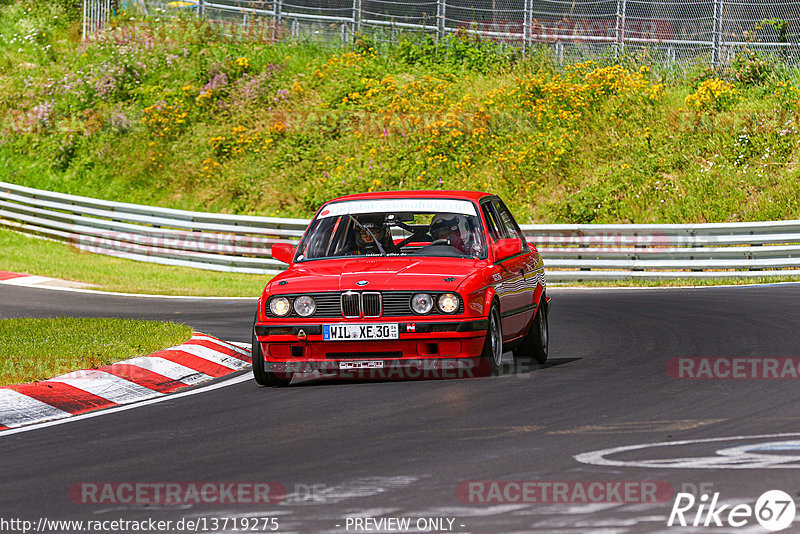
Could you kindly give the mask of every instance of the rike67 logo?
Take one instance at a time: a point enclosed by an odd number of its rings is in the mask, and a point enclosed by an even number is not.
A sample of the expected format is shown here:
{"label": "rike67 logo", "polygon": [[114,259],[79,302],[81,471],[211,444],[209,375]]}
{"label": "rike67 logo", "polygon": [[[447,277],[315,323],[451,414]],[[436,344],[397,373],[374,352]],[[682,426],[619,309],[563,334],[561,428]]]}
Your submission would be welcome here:
{"label": "rike67 logo", "polygon": [[795,518],[796,510],[795,502],[790,495],[780,490],[771,490],[762,494],[757,500],[754,506],[743,503],[734,504],[730,503],[724,504],[719,503],[719,492],[714,493],[711,497],[704,493],[698,500],[692,493],[678,493],[667,523],[668,526],[717,527],[726,527],[741,528],[756,522],[769,531],[774,532],[783,530],[789,527]]}

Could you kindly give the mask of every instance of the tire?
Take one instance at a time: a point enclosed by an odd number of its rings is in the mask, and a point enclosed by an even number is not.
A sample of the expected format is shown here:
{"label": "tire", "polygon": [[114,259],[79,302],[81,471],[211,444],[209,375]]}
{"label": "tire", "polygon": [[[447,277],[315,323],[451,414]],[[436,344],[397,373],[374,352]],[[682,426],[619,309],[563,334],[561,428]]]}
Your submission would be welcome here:
{"label": "tire", "polygon": [[254,378],[257,383],[262,386],[273,387],[279,387],[288,385],[292,377],[292,373],[284,373],[278,374],[266,371],[265,364],[260,343],[255,334],[255,329],[253,329],[251,345],[252,367]]}
{"label": "tire", "polygon": [[549,326],[547,314],[547,306],[545,298],[543,294],[534,319],[534,320],[529,330],[518,347],[513,350],[514,357],[517,362],[529,363],[533,361],[539,364],[545,364],[548,357],[549,333]]}
{"label": "tire", "polygon": [[486,337],[481,358],[488,364],[489,371],[491,375],[498,375],[501,367],[503,350],[502,331],[501,319],[499,309],[496,304],[492,304],[488,317],[488,323]]}

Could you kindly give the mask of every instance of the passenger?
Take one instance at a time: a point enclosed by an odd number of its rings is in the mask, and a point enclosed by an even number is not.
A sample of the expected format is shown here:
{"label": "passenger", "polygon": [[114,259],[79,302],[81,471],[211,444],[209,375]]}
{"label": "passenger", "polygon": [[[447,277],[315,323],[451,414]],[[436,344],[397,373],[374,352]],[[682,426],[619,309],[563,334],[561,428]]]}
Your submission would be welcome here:
{"label": "passenger", "polygon": [[461,227],[463,222],[461,216],[454,214],[438,214],[433,219],[431,223],[429,232],[435,242],[439,240],[446,240],[447,244],[457,249],[461,252],[467,255],[467,246],[461,235]]}

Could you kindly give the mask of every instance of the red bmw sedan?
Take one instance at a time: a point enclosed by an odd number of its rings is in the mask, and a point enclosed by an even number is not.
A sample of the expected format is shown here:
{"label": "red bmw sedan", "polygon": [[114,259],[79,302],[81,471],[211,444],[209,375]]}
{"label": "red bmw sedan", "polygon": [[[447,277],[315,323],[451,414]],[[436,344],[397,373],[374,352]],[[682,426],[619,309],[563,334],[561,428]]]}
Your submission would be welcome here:
{"label": "red bmw sedan", "polygon": [[500,198],[486,193],[458,191],[406,191],[357,194],[338,198],[323,205],[312,220],[296,248],[284,243],[272,246],[272,256],[290,266],[267,284],[258,302],[252,337],[253,374],[257,383],[267,386],[286,386],[296,373],[320,372],[324,374],[386,378],[437,376],[435,370],[463,370],[459,377],[498,372],[504,351],[512,350],[516,361],[544,363],[548,355],[548,301],[543,261],[534,247],[528,244],[514,218]]}

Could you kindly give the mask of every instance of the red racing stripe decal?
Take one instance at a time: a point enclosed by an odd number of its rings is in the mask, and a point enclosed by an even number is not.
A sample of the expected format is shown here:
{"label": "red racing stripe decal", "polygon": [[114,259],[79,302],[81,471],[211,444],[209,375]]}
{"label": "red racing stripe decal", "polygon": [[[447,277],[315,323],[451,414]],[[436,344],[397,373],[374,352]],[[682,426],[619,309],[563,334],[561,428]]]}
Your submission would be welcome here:
{"label": "red racing stripe decal", "polygon": [[226,375],[236,371],[236,370],[179,350],[164,350],[153,354],[153,356],[157,356],[185,366],[213,377],[218,377]]}
{"label": "red racing stripe decal", "polygon": [[183,344],[185,345],[200,345],[236,358],[248,363],[252,361],[250,356],[222,345],[213,342],[208,340],[191,339]]}
{"label": "red racing stripe decal", "polygon": [[8,388],[72,414],[76,414],[117,405],[116,403],[90,393],[68,384],[57,382],[40,382],[7,386]]}
{"label": "red racing stripe decal", "polygon": [[150,389],[164,393],[168,393],[180,388],[187,387],[187,384],[170,378],[138,366],[118,363],[98,368],[108,373],[125,379]]}

